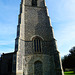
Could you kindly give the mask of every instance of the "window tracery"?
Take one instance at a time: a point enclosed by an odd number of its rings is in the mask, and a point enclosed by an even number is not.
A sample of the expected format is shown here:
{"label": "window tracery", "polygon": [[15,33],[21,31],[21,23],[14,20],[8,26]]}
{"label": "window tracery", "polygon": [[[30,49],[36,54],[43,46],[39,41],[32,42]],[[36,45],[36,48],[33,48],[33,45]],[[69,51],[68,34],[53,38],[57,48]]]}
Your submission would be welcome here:
{"label": "window tracery", "polygon": [[35,53],[41,53],[42,51],[42,39],[38,37],[34,37],[36,38],[33,38],[33,46]]}

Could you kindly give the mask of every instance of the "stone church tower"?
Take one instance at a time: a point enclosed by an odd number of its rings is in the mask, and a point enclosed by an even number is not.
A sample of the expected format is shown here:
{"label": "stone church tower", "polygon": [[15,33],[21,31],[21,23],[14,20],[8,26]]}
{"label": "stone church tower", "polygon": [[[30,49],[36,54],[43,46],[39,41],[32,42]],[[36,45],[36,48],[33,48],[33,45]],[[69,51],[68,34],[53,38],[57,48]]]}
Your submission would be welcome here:
{"label": "stone church tower", "polygon": [[45,0],[21,0],[20,9],[19,19],[17,29],[17,37],[15,41],[15,52],[13,56],[13,74],[20,75],[64,75],[62,69],[61,64],[59,51],[57,50],[56,41],[53,34],[53,28],[52,28],[50,19],[48,15],[47,8],[45,4]]}

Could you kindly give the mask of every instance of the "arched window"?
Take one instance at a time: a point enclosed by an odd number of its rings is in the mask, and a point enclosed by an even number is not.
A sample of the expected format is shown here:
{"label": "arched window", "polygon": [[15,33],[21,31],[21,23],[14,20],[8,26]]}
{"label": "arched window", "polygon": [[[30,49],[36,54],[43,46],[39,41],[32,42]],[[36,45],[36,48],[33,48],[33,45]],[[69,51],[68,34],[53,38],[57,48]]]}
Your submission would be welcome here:
{"label": "arched window", "polygon": [[43,75],[43,69],[42,62],[40,61],[36,61],[34,64],[34,75]]}
{"label": "arched window", "polygon": [[39,53],[42,52],[42,39],[38,37],[34,37],[36,38],[33,38],[33,46],[35,53]]}
{"label": "arched window", "polygon": [[37,0],[32,0],[32,6],[37,6]]}

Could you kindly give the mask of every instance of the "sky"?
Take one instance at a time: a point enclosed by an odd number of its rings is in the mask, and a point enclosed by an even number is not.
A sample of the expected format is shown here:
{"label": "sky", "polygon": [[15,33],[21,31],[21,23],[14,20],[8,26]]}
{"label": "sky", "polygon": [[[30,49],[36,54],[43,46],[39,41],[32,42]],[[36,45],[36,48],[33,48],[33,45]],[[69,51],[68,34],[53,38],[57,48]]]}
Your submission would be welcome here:
{"label": "sky", "polygon": [[[74,46],[75,46],[75,0],[46,0],[46,4],[48,9],[49,15],[50,19],[51,17],[51,22],[54,32],[55,39],[57,40],[57,46],[61,56],[62,58],[65,55],[69,54],[69,50]],[[18,22],[18,18],[20,6],[20,1],[22,0],[0,0],[0,54],[3,53],[13,52],[14,50],[15,45],[15,41],[17,29]]]}

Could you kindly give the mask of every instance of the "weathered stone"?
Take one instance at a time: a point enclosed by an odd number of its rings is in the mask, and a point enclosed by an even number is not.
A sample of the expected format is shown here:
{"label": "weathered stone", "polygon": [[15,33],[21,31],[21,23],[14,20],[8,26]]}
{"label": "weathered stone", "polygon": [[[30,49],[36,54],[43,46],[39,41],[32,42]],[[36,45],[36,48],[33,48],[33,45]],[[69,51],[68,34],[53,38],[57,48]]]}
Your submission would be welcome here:
{"label": "weathered stone", "polygon": [[[21,10],[19,17],[19,25],[17,31],[20,32],[18,37],[19,37],[17,53],[17,65],[16,69],[17,67],[17,73],[22,72],[22,74],[27,75],[39,75],[37,74],[42,75],[63,75],[63,71],[59,71],[58,73],[58,69],[62,70],[59,54],[59,52],[57,50],[56,44],[56,40],[54,39],[53,30],[52,28],[50,19],[48,15],[47,8],[45,5],[45,4],[44,0],[38,0],[37,1],[37,4],[36,2],[35,1],[37,0],[27,0],[22,0],[20,7],[20,12]],[[37,39],[35,43],[35,38]],[[35,3],[32,4],[32,2],[34,2]],[[40,41],[37,40],[39,39]],[[41,40],[41,44],[40,42]],[[17,40],[16,41],[17,43]],[[33,5],[34,4],[34,6]]]}

